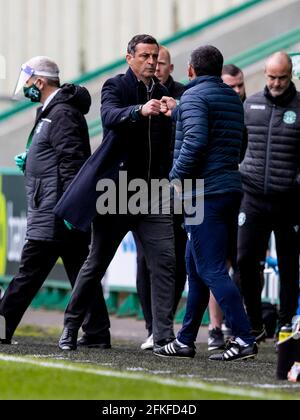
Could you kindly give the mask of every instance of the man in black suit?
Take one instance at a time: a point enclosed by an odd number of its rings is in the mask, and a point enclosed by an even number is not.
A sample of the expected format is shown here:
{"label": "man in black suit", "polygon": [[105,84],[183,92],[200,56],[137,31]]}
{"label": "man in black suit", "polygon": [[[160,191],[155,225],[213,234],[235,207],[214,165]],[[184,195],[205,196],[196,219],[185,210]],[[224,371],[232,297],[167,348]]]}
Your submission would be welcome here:
{"label": "man in black suit", "polygon": [[[175,271],[175,258],[173,221],[171,213],[166,214],[162,209],[162,201],[158,200],[157,212],[153,212],[147,195],[142,212],[133,213],[131,204],[134,197],[127,184],[135,180],[143,181],[147,189],[153,180],[168,179],[168,170],[171,163],[170,148],[172,125],[170,120],[160,112],[161,98],[168,92],[155,76],[159,47],[157,41],[149,35],[137,35],[129,43],[126,57],[129,67],[128,72],[108,80],[103,86],[101,115],[104,129],[104,138],[101,146],[87,163],[55,211],[78,228],[84,228],[93,219],[93,233],[90,253],[79,274],[65,316],[65,327],[58,346],[63,350],[75,350],[78,331],[83,321],[87,309],[100,281],[111,261],[121,241],[128,231],[135,232],[142,244],[147,260],[151,266],[152,304],[154,342],[156,346],[162,346],[174,339],[173,324],[173,314]],[[117,190],[116,202],[111,205],[107,212],[103,211],[104,203],[111,200],[114,194],[104,193],[98,183],[105,180]],[[96,189],[96,183],[103,193],[97,200]],[[129,191],[124,207],[123,194],[126,187]],[[119,178],[126,175],[125,188]],[[98,214],[95,215],[96,199]],[[77,208],[74,215],[74,204]],[[87,202],[87,195],[91,198]]]}
{"label": "man in black suit", "polygon": [[[148,332],[148,336],[141,346],[142,350],[153,350],[152,317],[151,292],[151,284],[150,277],[151,267],[148,267],[143,248],[138,238],[134,235],[137,248],[137,280],[136,282],[138,295],[140,300],[145,320],[146,328]],[[176,266],[175,293],[174,307],[173,308],[175,314],[185,286],[186,280],[185,253],[187,237],[184,227],[184,220],[183,215],[174,215],[173,221],[174,225],[175,244]],[[155,75],[158,79],[168,90],[171,97],[177,100],[180,99],[185,90],[185,86],[173,79],[172,74],[174,67],[169,50],[165,47],[161,45],[159,51],[159,55]],[[173,122],[173,132],[170,152],[173,161],[173,155],[175,139],[176,126],[176,122]]]}

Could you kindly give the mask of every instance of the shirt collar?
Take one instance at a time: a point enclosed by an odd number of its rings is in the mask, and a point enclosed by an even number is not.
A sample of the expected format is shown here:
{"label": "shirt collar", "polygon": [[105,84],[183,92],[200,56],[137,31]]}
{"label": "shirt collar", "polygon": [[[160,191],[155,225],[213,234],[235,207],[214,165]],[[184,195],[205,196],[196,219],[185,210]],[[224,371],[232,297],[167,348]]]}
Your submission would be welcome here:
{"label": "shirt collar", "polygon": [[42,111],[44,111],[52,100],[53,100],[56,95],[61,89],[60,88],[56,90],[46,99],[46,100],[42,108]]}

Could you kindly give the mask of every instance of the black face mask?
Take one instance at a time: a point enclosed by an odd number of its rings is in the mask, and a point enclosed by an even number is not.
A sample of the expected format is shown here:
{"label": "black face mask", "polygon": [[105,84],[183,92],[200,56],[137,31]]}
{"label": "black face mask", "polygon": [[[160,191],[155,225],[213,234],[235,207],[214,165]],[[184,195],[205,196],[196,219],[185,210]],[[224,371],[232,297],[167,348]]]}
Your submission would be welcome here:
{"label": "black face mask", "polygon": [[32,86],[28,87],[24,86],[26,87],[23,88],[24,96],[29,99],[33,102],[36,103],[40,102],[41,98],[41,92],[39,88],[34,84]]}

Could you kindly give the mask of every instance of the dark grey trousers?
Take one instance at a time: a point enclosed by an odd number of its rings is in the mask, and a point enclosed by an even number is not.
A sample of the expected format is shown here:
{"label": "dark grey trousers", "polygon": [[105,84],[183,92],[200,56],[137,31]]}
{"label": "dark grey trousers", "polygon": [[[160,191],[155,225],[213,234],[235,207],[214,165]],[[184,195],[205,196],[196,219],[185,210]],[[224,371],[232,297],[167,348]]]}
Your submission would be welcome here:
{"label": "dark grey trousers", "polygon": [[109,215],[107,216],[97,216],[93,224],[91,249],[89,255],[78,276],[73,290],[71,298],[65,313],[65,326],[71,329],[78,330],[83,322],[85,315],[98,286],[124,237],[130,231],[135,232],[143,246],[147,262],[151,268],[151,288],[154,342],[174,338],[173,323],[174,315],[173,311],[175,283],[175,255],[173,221],[172,215],[154,215],[132,216]]}

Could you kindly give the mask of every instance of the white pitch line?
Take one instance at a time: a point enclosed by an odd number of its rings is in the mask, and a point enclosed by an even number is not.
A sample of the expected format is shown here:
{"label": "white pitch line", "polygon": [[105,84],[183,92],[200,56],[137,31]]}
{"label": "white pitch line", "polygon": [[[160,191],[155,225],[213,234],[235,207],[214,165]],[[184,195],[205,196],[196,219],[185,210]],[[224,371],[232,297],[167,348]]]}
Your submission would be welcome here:
{"label": "white pitch line", "polygon": [[255,384],[247,382],[240,382],[236,384],[239,386],[252,386],[256,388],[267,389],[279,390],[296,389],[300,389],[300,384],[296,384],[289,382],[281,385],[280,383],[279,385],[273,384]]}
{"label": "white pitch line", "polygon": [[215,386],[200,382],[186,381],[180,381],[173,379],[167,379],[137,374],[131,374],[123,372],[119,372],[115,371],[86,368],[58,362],[51,362],[31,359],[26,357],[19,357],[0,354],[0,361],[24,364],[51,369],[58,369],[72,372],[83,373],[99,376],[109,377],[121,379],[143,381],[180,388],[184,388],[197,389],[208,392],[212,392],[230,396],[248,397],[252,398],[261,399],[279,400],[283,398],[275,394],[266,393],[259,391],[237,389],[232,387]]}

